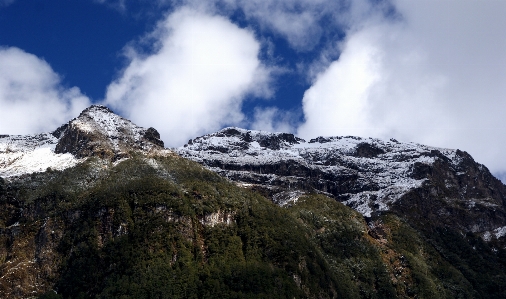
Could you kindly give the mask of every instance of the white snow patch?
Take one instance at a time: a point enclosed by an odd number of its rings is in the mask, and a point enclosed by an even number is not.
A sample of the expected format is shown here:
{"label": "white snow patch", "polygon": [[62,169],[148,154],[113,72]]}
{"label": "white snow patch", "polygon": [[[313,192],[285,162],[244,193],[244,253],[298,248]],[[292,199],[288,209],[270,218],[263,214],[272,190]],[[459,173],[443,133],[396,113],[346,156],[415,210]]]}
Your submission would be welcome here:
{"label": "white snow patch", "polygon": [[493,236],[498,239],[502,237],[506,236],[506,226],[504,226],[502,227],[496,228],[496,229],[492,231],[488,231],[482,234],[484,240],[487,241],[487,242],[492,240]]}
{"label": "white snow patch", "polygon": [[144,129],[135,125],[129,120],[123,118],[116,114],[110,112],[106,107],[98,106],[91,106],[79,117],[71,122],[76,125],[81,129],[90,132],[97,131],[113,139],[116,137],[120,137],[126,134],[129,134],[138,137],[144,130]]}
{"label": "white snow patch", "polygon": [[297,202],[299,198],[305,194],[304,192],[298,191],[289,191],[285,192],[281,192],[274,195],[273,198],[274,203],[275,203],[282,207],[287,206],[291,206]]}
{"label": "white snow patch", "polygon": [[10,177],[37,172],[42,172],[50,168],[54,170],[62,170],[76,165],[82,161],[69,154],[55,154],[54,150],[58,140],[48,132],[43,134],[22,136],[11,136],[0,138],[0,176],[5,178]]}
{"label": "white snow patch", "polygon": [[501,227],[494,230],[494,231],[496,238],[500,238],[501,237],[506,236],[506,226],[502,227]]}

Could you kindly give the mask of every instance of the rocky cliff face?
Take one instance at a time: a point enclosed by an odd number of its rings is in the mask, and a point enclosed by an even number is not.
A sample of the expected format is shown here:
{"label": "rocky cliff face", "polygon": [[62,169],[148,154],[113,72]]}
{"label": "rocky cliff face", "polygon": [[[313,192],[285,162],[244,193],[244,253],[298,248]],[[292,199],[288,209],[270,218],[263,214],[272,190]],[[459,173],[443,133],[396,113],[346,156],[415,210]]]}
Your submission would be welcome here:
{"label": "rocky cliff face", "polygon": [[370,218],[379,213],[393,211],[422,223],[428,222],[456,227],[461,231],[479,233],[488,239],[504,237],[503,231],[506,227],[506,186],[492,176],[486,167],[475,162],[470,155],[463,151],[438,148],[412,143],[402,143],[392,139],[388,141],[350,136],[344,137],[319,137],[306,141],[291,134],[250,131],[237,128],[227,128],[218,132],[193,139],[176,151],[181,155],[193,160],[241,185],[258,190],[280,205],[296,201],[301,194],[314,192],[325,194],[353,208]]}

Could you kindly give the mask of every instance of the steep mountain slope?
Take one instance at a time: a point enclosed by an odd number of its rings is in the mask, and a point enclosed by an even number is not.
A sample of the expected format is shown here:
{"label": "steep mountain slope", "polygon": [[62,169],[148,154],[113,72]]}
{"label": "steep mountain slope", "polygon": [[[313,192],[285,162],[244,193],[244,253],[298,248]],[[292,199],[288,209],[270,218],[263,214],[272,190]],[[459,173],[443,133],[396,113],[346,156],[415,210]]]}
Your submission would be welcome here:
{"label": "steep mountain slope", "polygon": [[236,128],[227,128],[218,132],[193,139],[176,151],[183,156],[193,160],[220,174],[245,186],[260,190],[281,205],[295,201],[300,194],[316,192],[328,195],[353,208],[369,218],[375,214],[387,211],[394,211],[423,226],[426,222],[443,226],[449,226],[465,233],[469,231],[480,234],[487,240],[498,239],[503,242],[506,235],[506,186],[490,174],[486,167],[475,162],[470,155],[459,150],[442,149],[411,143],[401,143],[395,140],[385,141],[377,139],[354,137],[318,137],[307,142],[290,134],[252,131]]}
{"label": "steep mountain slope", "polygon": [[[325,196],[302,196],[293,206],[281,208],[259,195],[236,186],[194,163],[176,156],[146,157],[141,155],[104,168],[103,161],[95,157],[73,168],[36,174],[1,184],[0,215],[4,221],[0,226],[1,263],[0,268],[0,297],[5,298],[24,298],[35,295],[45,298],[199,298],[477,298],[500,298],[504,293],[505,263],[503,251],[494,252],[486,243],[480,244],[479,252],[471,252],[471,256],[486,264],[480,266],[491,290],[481,290],[484,280],[470,280],[467,274],[451,263],[430,241],[395,215],[385,215],[376,221],[377,227],[371,229],[359,213]],[[462,238],[449,243],[466,249],[471,246]],[[461,262],[469,272],[474,273],[469,261]]]}
{"label": "steep mountain slope", "polygon": [[[500,242],[502,187],[465,153],[414,145],[355,138],[330,138],[308,143],[289,134],[272,134],[234,129],[223,130],[210,137],[198,138],[180,152],[241,183],[235,183],[163,147],[155,128],[143,129],[116,115],[104,106],[92,106],[53,133],[33,136],[9,136],[0,138],[1,151],[0,180],[0,298],[504,298],[506,294],[506,253]],[[456,171],[468,174],[458,176],[452,187],[437,185]],[[432,219],[442,211],[450,213],[449,219]],[[366,205],[359,200],[367,194],[378,196],[369,198]],[[476,215],[477,219],[459,220],[463,216]],[[42,148],[46,154],[30,160]],[[480,225],[475,231],[468,229],[472,222]],[[201,140],[212,140],[205,147]],[[352,205],[358,212],[338,201]],[[490,228],[486,236],[482,227]]]}

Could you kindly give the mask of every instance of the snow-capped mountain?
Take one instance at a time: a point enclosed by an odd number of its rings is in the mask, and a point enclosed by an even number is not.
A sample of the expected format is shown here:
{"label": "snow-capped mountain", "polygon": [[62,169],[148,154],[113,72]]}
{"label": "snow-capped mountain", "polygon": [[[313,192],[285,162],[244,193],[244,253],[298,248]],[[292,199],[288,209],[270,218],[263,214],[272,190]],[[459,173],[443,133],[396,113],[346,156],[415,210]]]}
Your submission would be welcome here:
{"label": "snow-capped mountain", "polygon": [[492,176],[486,167],[477,163],[466,152],[397,141],[355,137],[318,137],[307,141],[288,133],[273,133],[230,128],[190,140],[187,145],[173,150],[165,149],[157,131],[140,127],[103,106],[91,106],[74,119],[50,133],[24,136],[0,135],[0,298],[139,298],[172,296],[179,298],[229,297],[306,298],[506,298],[506,186]]}
{"label": "snow-capped mountain", "polygon": [[439,148],[412,143],[402,143],[393,139],[386,141],[378,139],[354,137],[319,137],[307,141],[288,133],[272,133],[234,128],[227,128],[220,131],[190,140],[185,146],[176,150],[182,156],[195,161],[243,186],[258,190],[272,198],[274,202],[283,205],[295,201],[302,194],[315,192],[325,194],[338,200],[360,212],[366,217],[370,217],[375,213],[392,210],[413,214],[412,217],[424,218],[459,226],[465,230],[482,233],[489,237],[494,233],[498,236],[506,224],[506,187],[491,174],[486,167],[475,162],[470,155],[463,151]]}
{"label": "snow-capped mountain", "polygon": [[132,151],[140,151],[145,153],[163,149],[163,143],[160,139],[159,133],[153,128],[146,129],[138,126],[112,112],[109,108],[99,105],[93,105],[86,109],[76,118],[58,128],[54,132],[23,136],[19,135],[0,135],[0,177],[10,177],[37,172],[42,172],[49,168],[56,170],[62,170],[73,166],[88,157],[95,156],[113,161],[128,157]]}
{"label": "snow-capped mountain", "polygon": [[[400,143],[394,140],[388,141],[369,138],[365,139],[358,137],[320,137],[306,141],[291,134],[256,131],[249,131],[237,128],[227,128],[216,133],[196,138],[178,150],[181,155],[203,164],[212,170],[244,184],[264,185],[267,189],[284,193],[300,189],[325,193],[338,198],[367,216],[371,216],[373,210],[387,210],[390,205],[410,190],[421,186],[427,178],[414,175],[415,168],[432,165],[439,158],[446,159],[456,168],[462,159],[461,153],[454,150],[441,149],[410,143]],[[274,198],[279,198],[281,194],[274,194]]]}
{"label": "snow-capped mountain", "polygon": [[[438,148],[412,143],[402,143],[392,139],[387,141],[378,139],[354,137],[319,137],[306,141],[291,134],[244,130],[239,128],[227,128],[217,132],[190,140],[187,145],[174,150],[182,156],[195,161],[246,188],[257,190],[281,206],[292,205],[302,194],[319,193],[332,197],[358,211],[367,218],[374,218],[375,214],[391,211],[424,221],[433,221],[481,234],[486,239],[506,237],[506,186],[492,176],[486,167],[476,162],[464,151]],[[48,170],[61,170],[72,167],[90,157],[95,157],[114,163],[131,157],[133,153],[150,154],[173,153],[164,148],[158,132],[153,128],[144,129],[115,114],[105,106],[94,105],[86,109],[77,117],[50,133],[24,136],[0,136],[0,178],[11,178]]]}

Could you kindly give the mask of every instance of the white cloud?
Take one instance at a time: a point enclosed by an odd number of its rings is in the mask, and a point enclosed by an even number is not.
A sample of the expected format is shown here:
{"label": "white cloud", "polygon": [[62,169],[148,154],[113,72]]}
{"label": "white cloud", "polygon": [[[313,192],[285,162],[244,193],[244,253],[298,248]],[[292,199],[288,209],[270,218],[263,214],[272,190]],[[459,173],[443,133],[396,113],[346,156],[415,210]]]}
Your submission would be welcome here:
{"label": "white cloud", "polygon": [[364,23],[355,31],[350,31],[344,45],[341,57],[319,76],[315,83],[306,93],[303,100],[306,123],[300,127],[299,133],[304,136],[350,134],[387,138],[392,137],[402,140],[460,149],[468,151],[479,161],[495,172],[506,171],[506,158],[502,149],[506,147],[506,140],[504,114],[506,110],[506,25],[506,1],[418,1],[399,0],[394,3],[404,19],[402,23],[389,21]]}
{"label": "white cloud", "polygon": [[[236,5],[241,8],[248,18],[258,20],[260,24],[269,29],[274,30],[286,38],[291,45],[296,48],[302,50],[308,50],[313,48],[318,42],[323,30],[318,24],[319,19],[321,18],[325,11],[322,6],[325,2],[330,4],[331,2],[319,0],[314,1],[296,0],[281,1],[271,0],[264,0],[260,1],[256,0],[243,1],[235,1]],[[332,8],[338,3],[333,1],[334,5],[329,5],[326,11],[336,11]]]}
{"label": "white cloud", "polygon": [[362,135],[370,132],[372,128],[368,122],[368,99],[371,86],[378,82],[378,50],[368,42],[369,35],[357,35],[348,41],[339,59],[330,65],[328,69],[316,78],[315,84],[305,93],[303,101],[303,109],[306,121],[299,129],[299,134],[307,138],[316,135]]}
{"label": "white cloud", "polygon": [[271,107],[261,108],[257,107],[254,111],[253,121],[250,127],[254,130],[261,130],[271,132],[279,132],[294,133],[298,117],[297,113],[293,112],[289,112],[281,110],[275,107]]}
{"label": "white cloud", "polygon": [[16,48],[0,48],[0,134],[26,134],[53,130],[73,117],[77,116],[80,111],[89,105],[89,100],[75,87],[67,89],[61,86],[60,78],[45,61],[33,55]]}
{"label": "white cloud", "polygon": [[311,51],[319,44],[321,37],[330,32],[332,34],[342,26],[352,26],[352,20],[365,19],[371,14],[373,10],[382,9],[382,2],[372,6],[369,0],[355,0],[351,1],[345,0],[213,0],[209,1],[193,0],[158,0],[158,3],[172,3],[178,6],[182,3],[189,6],[208,9],[223,15],[231,15],[238,10],[244,15],[247,21],[255,21],[259,26],[260,31],[270,31],[284,37],[293,48],[299,51]]}
{"label": "white cloud", "polygon": [[252,32],[238,27],[225,18],[207,14],[194,10],[183,8],[170,15],[160,23],[157,30],[150,35],[149,39],[155,41],[156,52],[146,55],[132,48],[128,49],[130,62],[119,78],[108,87],[105,103],[120,111],[139,125],[156,127],[167,146],[180,146],[190,138],[219,129],[226,125],[238,125],[245,119],[241,111],[242,100],[247,94],[254,93],[258,96],[268,96],[270,91],[268,87],[269,71],[261,63],[258,58],[260,47]]}

